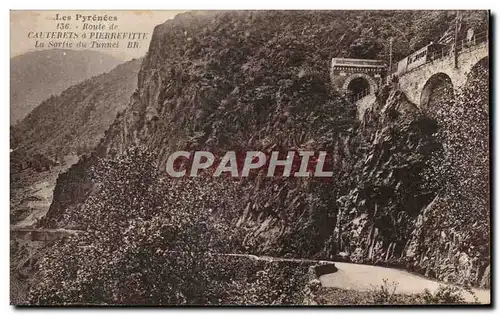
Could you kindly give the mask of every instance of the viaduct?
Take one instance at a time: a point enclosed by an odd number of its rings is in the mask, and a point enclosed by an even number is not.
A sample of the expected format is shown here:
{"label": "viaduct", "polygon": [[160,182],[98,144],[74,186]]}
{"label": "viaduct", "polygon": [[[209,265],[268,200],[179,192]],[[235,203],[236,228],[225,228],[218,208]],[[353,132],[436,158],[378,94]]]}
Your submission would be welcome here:
{"label": "viaduct", "polygon": [[460,40],[455,43],[436,47],[432,43],[399,61],[392,69],[388,69],[383,61],[377,60],[333,58],[331,63],[330,74],[332,84],[345,94],[352,102],[356,103],[358,110],[358,118],[362,118],[365,110],[374,102],[376,92],[386,84],[395,84],[398,89],[405,93],[408,99],[420,108],[425,108],[428,104],[433,91],[444,84],[456,89],[466,84],[468,74],[476,65],[488,61],[489,51],[488,32],[482,32],[474,35],[467,39]]}

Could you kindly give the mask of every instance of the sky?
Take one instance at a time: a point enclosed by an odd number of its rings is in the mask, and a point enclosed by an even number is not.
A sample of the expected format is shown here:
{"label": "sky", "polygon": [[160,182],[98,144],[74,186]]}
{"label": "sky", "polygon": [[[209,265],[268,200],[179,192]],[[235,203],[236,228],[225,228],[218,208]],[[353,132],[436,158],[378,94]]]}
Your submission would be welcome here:
{"label": "sky", "polygon": [[[78,49],[89,49],[104,52],[114,56],[124,61],[144,56],[147,52],[154,27],[184,11],[163,11],[159,10],[151,11],[139,11],[126,10],[118,11],[28,11],[10,11],[10,58],[32,51],[57,48]],[[140,40],[137,48],[127,48],[128,40],[124,39],[119,40],[119,47],[104,48],[100,47],[92,47],[87,38],[87,48],[77,47],[78,42],[82,41],[81,36],[83,32],[105,32],[146,33],[145,39]],[[116,16],[117,21],[83,21],[81,16]],[[78,39],[73,38],[57,39],[57,34],[52,33],[46,35],[50,32],[73,32],[81,35]],[[105,27],[105,30],[84,30],[85,25],[93,27]],[[99,43],[106,42],[116,42],[116,40],[100,40]],[[109,29],[112,23],[118,27],[114,30]],[[69,16],[71,20],[63,20],[62,16]],[[56,14],[59,14],[59,20],[56,20]],[[44,43],[44,47],[40,47],[40,43]],[[66,47],[69,43],[73,47]],[[56,45],[64,45],[60,47]]]}

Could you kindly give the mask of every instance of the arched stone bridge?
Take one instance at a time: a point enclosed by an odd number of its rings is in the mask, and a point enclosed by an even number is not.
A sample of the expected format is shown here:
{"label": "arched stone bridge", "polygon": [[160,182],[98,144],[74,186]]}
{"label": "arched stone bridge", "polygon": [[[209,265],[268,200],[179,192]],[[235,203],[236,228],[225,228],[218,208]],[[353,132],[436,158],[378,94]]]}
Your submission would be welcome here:
{"label": "arched stone bridge", "polygon": [[334,58],[332,60],[330,72],[332,83],[352,101],[356,103],[358,110],[358,118],[362,118],[365,110],[375,101],[375,92],[382,87],[383,77],[389,85],[393,80],[397,82],[395,86],[405,93],[410,101],[423,109],[428,103],[433,90],[444,82],[450,85],[455,89],[464,85],[471,70],[478,64],[488,59],[489,51],[488,31],[472,35],[469,39],[460,40],[449,45],[440,45],[431,43],[401,60],[394,65],[394,69],[387,71],[383,61],[377,60]]}
{"label": "arched stone bridge", "polygon": [[457,63],[455,67],[455,60],[454,53],[448,50],[441,54],[441,58],[430,60],[423,64],[399,76],[398,81],[398,86],[400,90],[404,92],[410,101],[420,107],[425,107],[429,100],[429,96],[439,79],[443,79],[451,83],[454,89],[461,87],[466,83],[468,74],[472,68],[483,60],[489,56],[489,47],[487,38],[485,35],[484,40],[474,45],[462,42],[457,45]]}

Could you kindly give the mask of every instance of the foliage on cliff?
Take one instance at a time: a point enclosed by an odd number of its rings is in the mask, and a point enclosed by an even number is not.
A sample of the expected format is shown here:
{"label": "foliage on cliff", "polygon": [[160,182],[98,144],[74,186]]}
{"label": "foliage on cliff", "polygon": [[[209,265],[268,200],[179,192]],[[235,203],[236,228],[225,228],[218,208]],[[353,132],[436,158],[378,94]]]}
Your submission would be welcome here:
{"label": "foliage on cliff", "polygon": [[[426,162],[439,147],[436,122],[404,100],[404,95],[394,94],[388,102],[380,101],[378,110],[366,116],[361,125],[355,118],[355,106],[347,101],[329,85],[328,68],[330,57],[384,58],[386,53],[383,38],[395,36],[396,54],[404,55],[412,51],[417,42],[435,41],[436,29],[447,29],[454,13],[416,11],[412,12],[265,12],[228,12],[205,16],[186,14],[157,27],[139,75],[138,90],[134,93],[126,110],[112,125],[94,155],[110,158],[106,185],[92,178],[83,198],[77,178],[89,179],[98,168],[98,161],[73,168],[60,179],[57,199],[68,201],[64,206],[52,207],[47,220],[58,225],[94,229],[101,225],[105,227],[105,235],[112,235],[131,225],[122,218],[150,216],[153,210],[166,220],[201,220],[200,210],[222,205],[223,225],[234,229],[236,243],[228,243],[233,251],[242,250],[280,255],[333,257],[343,253],[349,260],[379,263],[400,263],[408,251],[424,209],[436,196],[436,174]],[[141,177],[150,177],[151,168],[134,166],[116,173],[112,169],[120,166],[123,150],[138,142],[152,152],[154,162],[161,171],[169,154],[176,150],[206,149],[218,154],[227,150],[290,150],[294,149],[327,150],[333,154],[333,177],[326,181],[258,177],[239,182],[237,188],[225,179],[187,179],[182,189],[169,180],[161,181],[164,187],[153,195],[140,181],[126,178],[125,172]],[[187,225],[185,235],[197,235],[195,225]],[[152,225],[147,237],[162,229],[159,222]],[[142,244],[144,235],[138,232],[134,243]],[[189,249],[197,240],[191,240],[180,247]],[[70,203],[71,196],[77,196],[80,204]],[[179,218],[169,215],[180,207]],[[463,204],[458,212],[466,213],[469,208]],[[49,284],[54,285],[62,278],[54,277]],[[211,220],[220,219],[220,215],[210,215]],[[112,251],[105,254],[121,259]],[[219,231],[211,230],[209,235],[218,235]],[[118,245],[128,239],[120,236]],[[429,23],[412,23],[422,19]],[[153,182],[148,187],[161,187]],[[209,198],[202,202],[195,197]],[[407,39],[417,38],[413,44]],[[415,240],[423,246],[421,238]]]}
{"label": "foliage on cliff", "polygon": [[[203,180],[181,179],[176,180],[161,178],[152,155],[138,149],[132,149],[119,160],[111,161],[102,160],[93,170],[93,178],[98,184],[81,209],[65,212],[64,220],[67,226],[85,231],[78,237],[58,242],[39,263],[37,281],[30,294],[29,304],[137,304],[141,305],[200,304],[299,304],[307,278],[307,265],[280,263],[266,263],[239,257],[222,256],[218,254],[233,253],[241,241],[236,239],[229,224],[223,220],[231,215],[234,205],[220,201],[236,200],[238,186],[229,179],[223,189],[214,189],[215,183]],[[224,218],[215,219],[214,213],[224,213]],[[192,194],[193,189],[199,193]]]}
{"label": "foliage on cliff", "polygon": [[[335,153],[334,176],[329,182],[309,184],[301,180],[266,179],[250,185],[242,199],[246,214],[239,225],[252,231],[253,236],[245,240],[253,250],[308,255],[319,252],[320,248],[308,246],[306,240],[314,240],[314,244],[321,244],[327,239],[336,220],[337,206],[336,199],[348,193],[348,178],[359,155],[356,148],[360,139],[353,139],[358,130],[354,106],[342,98],[329,84],[329,62],[331,57],[386,58],[388,53],[388,38],[395,38],[395,56],[408,54],[420,44],[439,39],[441,29],[446,30],[455,16],[454,12],[422,11],[393,11],[303,12],[264,11],[260,12],[225,12],[208,16],[202,15],[184,14],[156,28],[150,48],[139,77],[139,88],[120,123],[127,126],[127,132],[120,131],[109,135],[106,145],[116,149],[138,141],[152,148],[161,148],[158,157],[160,167],[164,167],[168,154],[179,149],[207,149],[213,151],[256,149],[265,151],[307,148],[315,150],[324,149]],[[267,228],[280,238],[265,236]],[[254,224],[265,222],[269,220],[262,229]],[[410,42],[408,38],[416,38],[420,43]],[[418,173],[418,165],[411,172]]]}
{"label": "foliage on cliff", "polygon": [[427,161],[439,151],[441,146],[436,137],[437,125],[435,121],[426,116],[399,91],[394,91],[386,102],[370,110],[365,114],[364,121],[353,147],[357,157],[351,170],[347,184],[347,193],[337,199],[339,207],[336,223],[323,252],[334,255],[342,251],[352,261],[382,263],[396,259],[401,256],[413,230],[416,219],[424,207],[428,205],[436,195],[436,184],[423,174],[430,171]]}
{"label": "foliage on cliff", "polygon": [[490,167],[489,70],[488,59],[484,59],[473,68],[464,87],[456,90],[452,97],[440,99],[429,111],[439,124],[438,137],[443,146],[442,153],[433,157],[427,162],[431,167],[432,178],[437,181],[440,196],[424,214],[422,223],[416,234],[422,240],[415,254],[427,257],[424,265],[430,273],[442,279],[467,284],[489,286],[490,242],[491,229],[490,214],[491,207],[490,200]]}

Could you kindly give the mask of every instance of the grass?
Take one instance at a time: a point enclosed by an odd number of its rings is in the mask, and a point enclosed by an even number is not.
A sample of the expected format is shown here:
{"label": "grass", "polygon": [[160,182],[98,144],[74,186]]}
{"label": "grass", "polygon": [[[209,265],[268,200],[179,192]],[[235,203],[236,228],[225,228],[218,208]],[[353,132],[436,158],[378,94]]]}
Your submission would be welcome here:
{"label": "grass", "polygon": [[315,297],[316,302],[320,305],[430,305],[445,304],[449,305],[458,304],[473,304],[466,301],[464,297],[464,290],[457,287],[441,285],[433,294],[427,290],[417,294],[400,294],[396,293],[397,283],[390,283],[384,279],[384,283],[379,288],[368,291],[360,291],[332,288],[320,288]]}

